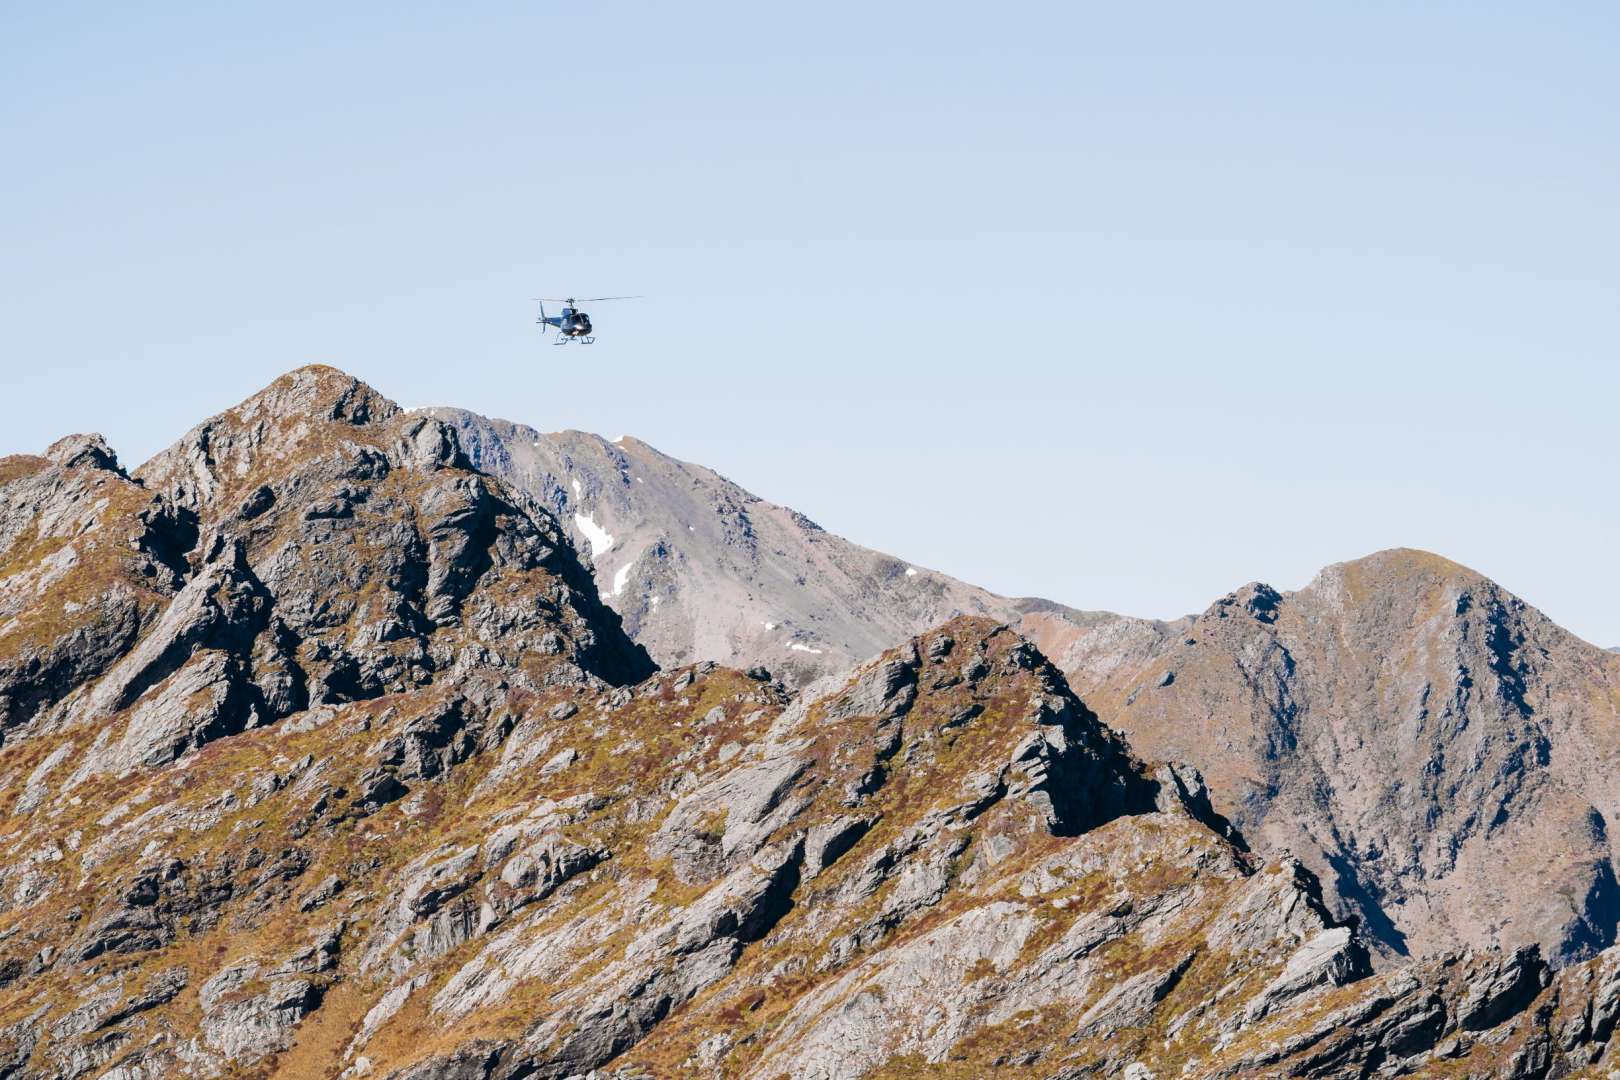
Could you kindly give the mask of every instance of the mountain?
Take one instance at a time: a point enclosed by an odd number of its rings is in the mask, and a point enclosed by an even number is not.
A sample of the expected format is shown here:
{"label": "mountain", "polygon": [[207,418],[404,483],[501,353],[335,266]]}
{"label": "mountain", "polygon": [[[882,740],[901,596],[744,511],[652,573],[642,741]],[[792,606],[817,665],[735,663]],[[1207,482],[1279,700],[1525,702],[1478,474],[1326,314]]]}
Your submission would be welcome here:
{"label": "mountain", "polygon": [[[1544,1077],[1603,1066],[1620,1009],[1620,947],[1553,969],[1536,946],[1451,950],[1375,973],[1364,928],[1338,919],[1306,863],[1266,854],[1219,812],[1235,802],[1187,765],[1132,744],[1083,700],[1032,641],[998,620],[961,614],[805,688],[704,660],[657,670],[603,598],[567,531],[541,502],[474,468],[455,425],[397,405],[332,368],[302,368],[200,427],[130,474],[100,438],[81,435],[0,463],[0,1078],[148,1080],[152,1077],[425,1080],[699,1077],[1243,1077],[1405,1074]],[[1069,657],[1121,687],[1210,627],[1091,621],[1034,605],[1026,612]],[[1518,611],[1539,649],[1562,643]],[[1281,596],[1273,625],[1296,632]],[[1195,680],[1186,664],[1159,691]]]}
{"label": "mountain", "polygon": [[[77,778],[165,762],[218,736],[265,724],[306,707],[408,690],[461,662],[471,642],[521,657],[538,678],[557,659],[617,682],[651,671],[651,664],[602,607],[553,521],[529,516],[495,482],[471,470],[446,427],[428,418],[410,418],[366,386],[331,369],[305,369],[192,431],[130,478],[98,439],[65,440],[46,458],[7,459],[5,623],[0,629],[0,738],[95,731],[94,742],[72,746]],[[119,730],[100,722],[123,717]]]}
{"label": "mountain", "polygon": [[1038,646],[1105,720],[1151,756],[1188,761],[1210,777],[1218,808],[1267,856],[1299,855],[1326,883],[1327,902],[1339,916],[1363,919],[1381,958],[1428,954],[1458,944],[1537,943],[1561,966],[1612,944],[1620,918],[1609,824],[1620,809],[1615,704],[1620,662],[1576,638],[1478,574],[1423,552],[1393,551],[1327,569],[1306,589],[1287,595],[1255,582],[1221,599],[1200,616],[1165,622],[1076,610],[1050,601],[1006,598],[848,542],[702,468],[670,459],[636,439],[607,440],[577,432],[550,434],[457,410],[431,410],[456,428],[471,459],[575,523],[580,548],[595,544],[592,566],[605,599],[660,664],[711,656],[739,666],[763,665],[795,685],[841,669],[959,612],[1006,621]]}
{"label": "mountain", "polygon": [[557,521],[497,479],[472,470],[453,429],[328,368],[303,368],[201,425],[130,476],[94,436],[0,463],[5,743],[0,749],[0,1075],[11,1077],[287,1076],[570,1076],[606,1064],[660,1074],[863,1075],[947,1055],[980,1069],[1016,1050],[1029,1073],[1071,1060],[1159,1053],[1146,1025],[1169,1007],[1186,1011],[1214,979],[1240,981],[1226,1008],[1187,1015],[1176,1052],[1201,1054],[1215,1034],[1365,973],[1365,949],[1323,909],[1308,873],[1253,864],[1213,814],[1193,773],[1142,765],[1023,638],[991,620],[960,617],[807,694],[707,662],[657,674],[605,605]]}
{"label": "mountain", "polygon": [[854,544],[822,529],[801,513],[764,501],[709,469],[677,460],[630,436],[611,441],[577,430],[551,433],[454,409],[425,410],[453,426],[474,465],[527,493],[567,525],[590,563],[602,598],[619,612],[629,633],[663,666],[708,659],[743,667],[762,665],[795,686],[838,672],[956,614],[973,614],[1010,622],[1019,616],[1014,603],[976,587]]}
{"label": "mountain", "polygon": [[1558,965],[1589,956],[1614,942],[1620,911],[1610,824],[1620,812],[1620,658],[1568,634],[1531,606],[1477,573],[1429,553],[1397,549],[1326,569],[1301,591],[1286,594],[1255,583],[1229,594],[1128,664],[1106,672],[1069,671],[1076,689],[1142,753],[1188,761],[1207,775],[1216,805],[1263,852],[1293,851],[1322,876],[1334,909],[1360,916],[1386,955],[1427,954],[1459,944],[1539,944]]}
{"label": "mountain", "polygon": [[442,406],[424,411],[454,426],[472,463],[529,495],[571,528],[578,550],[586,552],[603,600],[620,613],[627,631],[663,666],[707,658],[741,667],[762,666],[795,687],[841,671],[927,628],[963,613],[1010,623],[1077,669],[1107,672],[1175,629],[1171,624],[1070,608],[1048,600],[1007,598],[831,534],[795,510],[768,502],[705,467],[679,461],[630,436],[612,440],[579,431],[544,433],[531,427]]}

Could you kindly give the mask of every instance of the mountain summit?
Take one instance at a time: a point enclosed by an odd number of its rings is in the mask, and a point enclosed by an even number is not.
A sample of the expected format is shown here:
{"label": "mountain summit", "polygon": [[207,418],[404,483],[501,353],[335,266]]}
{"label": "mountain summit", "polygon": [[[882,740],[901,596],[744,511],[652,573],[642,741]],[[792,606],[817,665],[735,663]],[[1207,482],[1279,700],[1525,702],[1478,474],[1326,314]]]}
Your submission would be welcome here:
{"label": "mountain summit", "polygon": [[[0,663],[0,730],[10,739],[23,734],[80,731],[139,704],[118,727],[96,729],[78,771],[153,765],[226,734],[268,723],[309,706],[370,698],[426,685],[474,659],[524,670],[533,678],[596,677],[619,683],[643,676],[652,666],[600,603],[555,521],[529,514],[499,482],[471,470],[451,430],[432,418],[410,416],[363,384],[328,367],[296,370],[237,407],[203,423],[128,478],[108,455],[76,453],[62,460],[8,459],[7,544],[7,592],[16,614],[0,633],[7,659]],[[93,692],[72,692],[99,677]]]}
{"label": "mountain summit", "polygon": [[1620,659],[1563,631],[1535,609],[1472,570],[1426,552],[1401,549],[1329,567],[1295,594],[1253,583],[1225,596],[1133,664],[1075,684],[1143,753],[1189,761],[1206,772],[1218,807],[1264,850],[1294,850],[1320,873],[1339,909],[1359,915],[1388,954],[1427,953],[1456,943],[1539,943],[1557,963],[1586,956],[1614,942],[1620,911],[1609,825],[1620,808]]}
{"label": "mountain summit", "polygon": [[857,545],[822,529],[801,513],[761,499],[709,469],[677,460],[632,437],[611,440],[578,431],[543,433],[523,425],[443,408],[428,411],[454,427],[474,464],[526,492],[572,527],[606,601],[618,610],[630,632],[663,665],[706,659],[743,666],[763,665],[796,686],[844,669],[957,614],[983,615],[1005,621],[1018,618],[1015,604],[979,588]]}

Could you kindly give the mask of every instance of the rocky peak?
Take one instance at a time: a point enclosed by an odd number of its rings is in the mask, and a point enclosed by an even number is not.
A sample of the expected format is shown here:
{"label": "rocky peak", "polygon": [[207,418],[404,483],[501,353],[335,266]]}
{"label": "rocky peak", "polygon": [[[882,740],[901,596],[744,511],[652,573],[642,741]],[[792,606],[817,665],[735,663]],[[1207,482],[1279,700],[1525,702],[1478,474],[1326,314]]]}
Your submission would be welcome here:
{"label": "rocky peak", "polygon": [[262,481],[275,473],[295,469],[315,459],[335,453],[357,453],[366,447],[384,454],[392,442],[405,444],[417,459],[436,458],[448,464],[464,465],[453,437],[429,419],[399,422],[406,415],[398,406],[361,381],[333,368],[317,365],[292,370],[240,404],[203,422],[137,470],[137,477],[184,508],[200,513],[215,501],[237,496],[250,476]]}
{"label": "rocky peak", "polygon": [[356,425],[385,421],[401,412],[399,406],[362,381],[334,367],[316,363],[291,370],[229,412],[242,420],[250,422],[257,418],[326,420]]}
{"label": "rocky peak", "polygon": [[1221,598],[1209,607],[1199,621],[1204,622],[1241,616],[1263,624],[1271,624],[1276,622],[1278,611],[1285,598],[1271,586],[1258,582],[1252,582]]}
{"label": "rocky peak", "polygon": [[456,428],[474,465],[503,479],[553,512],[586,554],[602,595],[623,617],[627,628],[661,664],[672,666],[707,657],[743,668],[762,664],[796,687],[836,673],[957,614],[976,614],[1007,622],[1017,618],[1018,606],[1003,598],[829,534],[804,515],[756,496],[708,468],[677,460],[634,438],[607,439],[580,431],[548,432],[455,409],[435,409],[431,412]]}
{"label": "rocky peak", "polygon": [[1416,595],[1438,588],[1463,589],[1492,583],[1480,573],[1437,554],[1417,549],[1397,548],[1376,552],[1358,559],[1330,565],[1319,572],[1301,593],[1335,596],[1342,602],[1359,605],[1376,595]]}
{"label": "rocky peak", "polygon": [[107,470],[122,475],[123,471],[114,452],[103,436],[98,433],[69,435],[52,444],[45,452],[45,457],[63,467],[67,468],[83,466]]}
{"label": "rocky peak", "polygon": [[[470,469],[452,428],[431,417],[406,414],[366,385],[329,367],[293,371],[238,406],[203,423],[136,473],[137,479],[58,466],[23,481],[36,496],[14,498],[8,510],[37,545],[40,524],[70,521],[75,500],[108,520],[109,531],[144,528],[129,546],[154,553],[168,576],[141,569],[144,603],[130,610],[122,586],[95,602],[126,629],[94,635],[110,652],[68,666],[77,678],[106,672],[104,680],[46,716],[38,707],[66,694],[29,692],[27,715],[10,692],[11,726],[37,720],[51,727],[100,726],[95,743],[77,774],[167,760],[220,736],[264,724],[311,706],[398,693],[480,666],[496,666],[528,680],[571,679],[635,680],[651,668],[643,653],[624,636],[554,520],[495,480]],[[94,461],[102,443],[81,438],[57,444],[52,454],[65,461]],[[86,485],[118,486],[123,502],[107,508]],[[83,540],[53,557],[83,567]],[[24,680],[41,655],[27,654],[13,679]],[[125,565],[131,561],[113,544],[104,560]],[[61,647],[82,653],[82,633]],[[84,568],[90,580],[105,580],[105,569]]]}
{"label": "rocky peak", "polygon": [[1164,639],[1149,654],[1084,689],[1101,713],[1145,754],[1187,760],[1208,775],[1215,807],[1265,852],[1296,851],[1323,877],[1337,910],[1361,917],[1387,954],[1425,953],[1457,943],[1539,944],[1554,965],[1587,956],[1613,942],[1620,915],[1607,823],[1620,811],[1620,789],[1611,778],[1620,753],[1612,721],[1620,694],[1620,668],[1614,658],[1560,630],[1538,611],[1477,573],[1429,553],[1398,549],[1327,568],[1303,590],[1285,594],[1252,584],[1218,601],[1180,635]]}

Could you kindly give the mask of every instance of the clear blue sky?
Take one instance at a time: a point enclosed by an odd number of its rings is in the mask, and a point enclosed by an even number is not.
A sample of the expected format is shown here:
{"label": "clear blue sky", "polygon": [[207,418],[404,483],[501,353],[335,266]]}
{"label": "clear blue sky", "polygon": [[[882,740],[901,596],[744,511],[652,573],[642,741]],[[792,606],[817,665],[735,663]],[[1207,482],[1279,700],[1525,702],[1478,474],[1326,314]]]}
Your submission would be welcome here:
{"label": "clear blue sky", "polygon": [[[103,430],[131,465],[292,366],[320,360],[354,371],[406,405],[455,404],[541,426],[634,434],[677,456],[704,463],[856,540],[1002,591],[1161,617],[1191,611],[1250,578],[1297,588],[1321,565],[1396,544],[1431,548],[1487,572],[1589,640],[1620,645],[1616,422],[1620,302],[1620,10],[1610,3],[1549,4],[552,4],[8,5],[0,29],[0,363],[0,452],[38,449],[68,430]],[[534,333],[531,295],[645,293],[647,300],[598,308],[598,345],[556,349]]]}

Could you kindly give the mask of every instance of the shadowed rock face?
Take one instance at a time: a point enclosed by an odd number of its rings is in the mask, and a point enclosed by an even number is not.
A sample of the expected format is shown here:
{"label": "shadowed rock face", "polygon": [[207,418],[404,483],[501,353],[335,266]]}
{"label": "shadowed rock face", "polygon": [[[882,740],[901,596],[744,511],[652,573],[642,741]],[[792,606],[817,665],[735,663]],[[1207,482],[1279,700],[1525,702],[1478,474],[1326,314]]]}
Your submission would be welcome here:
{"label": "shadowed rock face", "polygon": [[[45,457],[0,460],[0,666],[9,710],[0,759],[0,1078],[429,1078],[1002,1076],[1027,1078],[1415,1074],[1558,1076],[1605,1061],[1620,1003],[1614,950],[1553,973],[1537,949],[1467,951],[1373,976],[1364,933],[1335,919],[1306,863],[1256,854],[1227,819],[1243,808],[1184,762],[1139,759],[1031,642],[995,620],[960,616],[805,688],[704,662],[657,673],[628,639],[546,508],[469,466],[455,431],[327,368],[295,371],[126,477],[99,439],[64,439]],[[1121,678],[1173,628],[1157,624],[1117,632],[1081,617],[1065,648]],[[1290,628],[1289,598],[1258,594],[1229,604],[1268,627]],[[1545,712],[1533,679],[1504,662],[1505,707]],[[1180,668],[1158,693],[1195,682]]]}
{"label": "shadowed rock face", "polygon": [[194,517],[142,488],[124,475],[98,436],[73,436],[56,443],[45,457],[16,456],[0,459],[0,703],[0,743],[11,738],[76,687],[104,673],[143,633],[182,587],[188,570],[185,555],[197,542]]}

